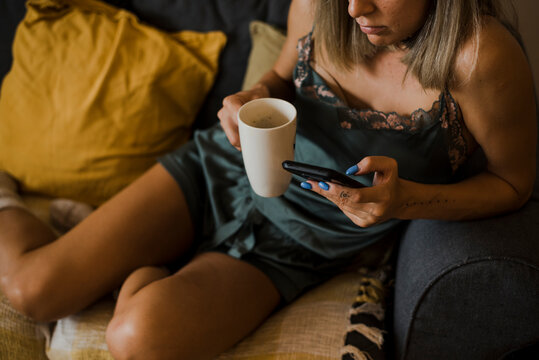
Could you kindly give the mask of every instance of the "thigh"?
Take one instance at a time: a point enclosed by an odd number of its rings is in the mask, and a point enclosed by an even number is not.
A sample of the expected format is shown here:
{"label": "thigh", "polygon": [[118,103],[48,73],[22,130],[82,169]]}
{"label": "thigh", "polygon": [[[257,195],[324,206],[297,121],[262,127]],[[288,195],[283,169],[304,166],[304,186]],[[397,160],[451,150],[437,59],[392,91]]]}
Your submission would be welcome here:
{"label": "thigh", "polygon": [[147,265],[163,264],[178,257],[191,246],[193,237],[192,224],[183,193],[175,181],[161,165],[156,165],[141,177],[95,211],[73,229],[53,242],[25,253],[20,261],[18,272],[19,282],[26,280],[46,289],[42,297],[47,300],[48,306],[52,308],[51,312],[61,316],[79,310],[107,292],[121,285],[122,281],[136,268]]}
{"label": "thigh", "polygon": [[224,254],[211,252],[200,255],[175,274],[147,285],[134,294],[117,309],[107,331],[107,341],[110,349],[115,358],[168,359],[209,359],[230,347],[259,325],[279,303],[280,295],[268,277],[253,266]]}

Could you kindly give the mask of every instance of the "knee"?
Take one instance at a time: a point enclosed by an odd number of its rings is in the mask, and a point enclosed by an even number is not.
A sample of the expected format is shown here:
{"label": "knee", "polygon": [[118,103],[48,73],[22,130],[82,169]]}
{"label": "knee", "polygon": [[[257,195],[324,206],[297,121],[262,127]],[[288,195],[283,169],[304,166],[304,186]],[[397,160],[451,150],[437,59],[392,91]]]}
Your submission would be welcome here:
{"label": "knee", "polygon": [[[147,359],[159,359],[158,355],[152,352],[148,347],[149,336],[152,334],[148,332],[148,325],[147,321],[135,311],[131,313],[124,313],[113,317],[106,330],[106,340],[109,350],[115,359],[120,360]],[[158,349],[153,349],[154,352]]]}
{"label": "knee", "polygon": [[149,360],[182,359],[197,360],[214,358],[204,354],[204,349],[194,349],[191,343],[185,340],[188,338],[177,332],[177,329],[167,329],[167,326],[150,312],[134,307],[130,309],[115,315],[110,322],[106,330],[106,341],[109,351],[114,359],[121,360]]}
{"label": "knee", "polygon": [[50,291],[46,277],[46,272],[12,271],[10,273],[3,275],[0,280],[0,287],[4,295],[15,310],[24,315],[37,321],[47,321],[56,320],[52,310],[50,299],[48,295]]}
{"label": "knee", "polygon": [[114,315],[107,327],[105,336],[108,349],[116,360],[129,359],[133,355],[130,351],[130,343],[136,340],[135,337],[135,330],[132,323],[128,324],[121,316]]}

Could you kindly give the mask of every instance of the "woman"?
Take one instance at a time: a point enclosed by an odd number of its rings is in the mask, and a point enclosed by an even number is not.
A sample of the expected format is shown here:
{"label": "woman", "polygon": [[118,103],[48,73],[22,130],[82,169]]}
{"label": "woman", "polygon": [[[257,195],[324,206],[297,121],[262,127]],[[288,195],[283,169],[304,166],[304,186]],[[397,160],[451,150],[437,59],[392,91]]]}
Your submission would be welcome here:
{"label": "woman", "polygon": [[[39,320],[52,320],[77,311],[123,283],[113,318],[107,330],[108,347],[116,358],[209,359],[238,341],[264,320],[281,301],[289,302],[306,289],[341,271],[370,245],[383,239],[404,219],[428,218],[457,220],[484,217],[517,209],[529,198],[535,175],[535,112],[533,86],[526,58],[494,0],[367,0],[329,1],[293,0],[290,10],[287,40],[275,67],[251,90],[227,96],[219,113],[222,126],[196,133],[192,142],[160,160],[158,165],[59,239],[15,202],[0,212],[0,268],[2,290],[17,309]],[[238,108],[251,99],[270,96],[292,99],[295,84],[298,115],[296,160],[349,171],[371,186],[355,190],[333,184],[294,180],[284,197],[265,199],[253,195],[242,166],[236,119]],[[481,146],[488,164],[484,173],[462,180],[459,173],[468,156]],[[168,264],[193,251],[197,254],[172,275],[159,265]]]}

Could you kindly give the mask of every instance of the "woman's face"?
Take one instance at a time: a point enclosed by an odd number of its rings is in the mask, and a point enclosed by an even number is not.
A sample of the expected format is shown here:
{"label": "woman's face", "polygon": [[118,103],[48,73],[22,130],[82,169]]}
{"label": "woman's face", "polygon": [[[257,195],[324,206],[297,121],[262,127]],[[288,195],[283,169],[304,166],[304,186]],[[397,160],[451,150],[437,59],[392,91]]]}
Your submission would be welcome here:
{"label": "woman's face", "polygon": [[348,9],[349,15],[359,24],[361,31],[365,33],[372,44],[380,46],[396,44],[411,36],[422,27],[425,21],[428,9],[429,0],[349,0]]}

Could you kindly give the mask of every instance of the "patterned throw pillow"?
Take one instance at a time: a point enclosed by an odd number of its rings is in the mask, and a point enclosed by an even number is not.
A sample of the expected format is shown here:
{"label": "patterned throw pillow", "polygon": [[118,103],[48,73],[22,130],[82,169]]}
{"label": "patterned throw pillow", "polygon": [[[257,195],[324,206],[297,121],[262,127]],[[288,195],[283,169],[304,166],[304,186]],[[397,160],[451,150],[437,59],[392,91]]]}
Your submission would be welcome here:
{"label": "patterned throw pillow", "polygon": [[366,269],[360,269],[359,285],[356,297],[350,311],[350,323],[345,338],[345,346],[342,352],[342,360],[357,360],[384,359],[386,354],[383,348],[387,332],[384,330],[387,326],[385,317],[387,305],[386,300],[390,298],[389,290],[391,285],[389,279],[390,267],[383,267],[369,274]]}

